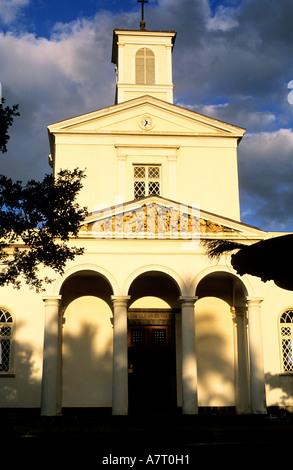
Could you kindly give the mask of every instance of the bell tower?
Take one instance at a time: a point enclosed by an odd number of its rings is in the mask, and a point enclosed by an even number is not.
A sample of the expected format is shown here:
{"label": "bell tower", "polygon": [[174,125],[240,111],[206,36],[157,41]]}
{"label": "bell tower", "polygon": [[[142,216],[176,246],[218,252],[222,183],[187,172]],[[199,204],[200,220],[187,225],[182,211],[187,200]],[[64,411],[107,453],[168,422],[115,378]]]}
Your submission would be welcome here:
{"label": "bell tower", "polygon": [[145,22],[142,14],[142,19],[140,23],[140,30],[113,30],[112,63],[116,64],[116,91],[115,104],[116,104],[145,95],[150,95],[173,104],[172,58],[172,52],[176,36],[176,31],[150,31],[145,29]]}

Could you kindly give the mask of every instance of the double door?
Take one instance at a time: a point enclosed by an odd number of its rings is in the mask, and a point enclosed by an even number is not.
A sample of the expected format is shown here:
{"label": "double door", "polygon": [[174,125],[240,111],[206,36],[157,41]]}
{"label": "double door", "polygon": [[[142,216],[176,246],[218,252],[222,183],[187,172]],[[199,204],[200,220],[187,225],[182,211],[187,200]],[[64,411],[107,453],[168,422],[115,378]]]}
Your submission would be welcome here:
{"label": "double door", "polygon": [[136,326],[129,326],[128,333],[128,351],[129,373],[129,409],[130,413],[153,413],[155,414],[168,413],[174,410],[176,406],[176,378],[175,355],[175,344],[173,338],[173,332],[171,326],[158,326],[138,325]]}

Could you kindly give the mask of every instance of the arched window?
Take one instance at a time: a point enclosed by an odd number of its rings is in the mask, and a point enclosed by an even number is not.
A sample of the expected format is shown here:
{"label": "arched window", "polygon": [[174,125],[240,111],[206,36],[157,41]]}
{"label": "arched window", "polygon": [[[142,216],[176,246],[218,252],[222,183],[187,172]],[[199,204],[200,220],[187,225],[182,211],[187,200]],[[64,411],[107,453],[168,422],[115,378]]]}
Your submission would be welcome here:
{"label": "arched window", "polygon": [[154,54],[150,49],[146,48],[142,48],[137,51],[135,60],[136,80],[136,84],[145,85],[151,85],[155,84],[155,58]]}
{"label": "arched window", "polygon": [[12,343],[14,331],[14,320],[12,315],[5,307],[0,307],[0,373],[7,373],[11,372],[12,366]]}
{"label": "arched window", "polygon": [[279,322],[280,332],[280,341],[282,364],[282,368],[283,372],[293,372],[293,308],[289,308],[291,309],[287,309],[281,314]]}

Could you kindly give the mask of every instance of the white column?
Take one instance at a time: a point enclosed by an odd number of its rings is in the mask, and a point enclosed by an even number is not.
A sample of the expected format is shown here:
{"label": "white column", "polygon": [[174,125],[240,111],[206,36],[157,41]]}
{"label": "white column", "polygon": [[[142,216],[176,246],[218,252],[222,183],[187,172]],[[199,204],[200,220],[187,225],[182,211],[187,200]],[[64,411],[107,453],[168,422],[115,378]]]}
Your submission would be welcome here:
{"label": "white column", "polygon": [[42,384],[41,407],[41,416],[54,416],[58,415],[60,411],[59,394],[59,389],[60,383],[59,379],[60,365],[60,343],[59,339],[60,331],[59,302],[62,296],[56,296],[52,297],[44,297],[45,307],[44,345],[43,350],[43,369]]}
{"label": "white column", "polygon": [[112,401],[112,415],[128,415],[128,351],[127,328],[127,303],[131,296],[112,296],[112,299],[114,307],[114,320],[113,343],[113,378]]}
{"label": "white column", "polygon": [[249,343],[250,365],[250,381],[251,403],[251,412],[254,414],[266,414],[265,380],[264,373],[263,347],[262,340],[261,315],[260,305],[263,299],[261,298],[253,298],[249,297],[246,299],[248,307],[248,321]]}
{"label": "white column", "polygon": [[246,308],[232,308],[234,331],[235,359],[235,366],[236,410],[238,414],[245,414],[250,413],[250,404],[249,381],[249,375],[248,352],[247,345],[246,318]]}
{"label": "white column", "polygon": [[197,368],[196,351],[195,328],[194,308],[194,304],[198,297],[180,297],[181,304],[182,326],[182,413],[190,415],[197,414],[198,412],[198,396],[197,391],[198,387],[197,380]]}

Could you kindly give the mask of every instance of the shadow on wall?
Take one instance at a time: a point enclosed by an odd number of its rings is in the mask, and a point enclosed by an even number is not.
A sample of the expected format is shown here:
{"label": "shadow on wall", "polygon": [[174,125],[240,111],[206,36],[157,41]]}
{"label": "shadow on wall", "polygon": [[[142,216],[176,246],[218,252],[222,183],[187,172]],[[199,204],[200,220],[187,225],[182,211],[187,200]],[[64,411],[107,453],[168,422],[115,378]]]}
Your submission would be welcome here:
{"label": "shadow on wall", "polygon": [[291,410],[293,410],[293,384],[292,375],[284,375],[267,373],[265,377],[267,386],[272,396],[270,404],[271,406],[284,407],[290,407]]}
{"label": "shadow on wall", "polygon": [[[85,407],[89,405],[88,396],[94,397],[94,407],[105,406],[111,406],[112,395],[111,382],[106,383],[100,379],[107,377],[112,378],[112,340],[103,343],[103,350],[97,349],[95,335],[90,324],[85,322],[78,335],[69,333],[65,339],[66,343],[66,361],[74,370],[74,374],[71,378],[72,382],[63,385],[76,387],[75,398],[78,402],[74,404],[81,407],[81,398]],[[15,357],[15,377],[1,377],[0,408],[24,408],[39,407],[41,402],[41,374],[35,359],[33,346],[28,341],[16,344]],[[225,359],[226,344],[219,335],[212,333],[199,335],[197,340],[201,342],[201,349],[204,354],[198,365],[200,382],[199,401],[199,406],[212,406],[212,398],[216,397],[218,406],[223,406],[227,401],[227,397],[219,387],[220,383],[229,391],[234,383],[231,376],[231,363]],[[292,377],[267,373],[266,378],[267,387],[276,401],[271,401],[270,405],[278,407],[287,406],[293,399]],[[82,376],[84,363],[89,365],[88,370],[94,370],[94,381]],[[217,351],[219,358],[218,365],[212,362],[213,356]],[[201,389],[205,394],[205,401],[203,403]],[[222,371],[221,380],[219,380],[219,367]],[[18,323],[18,329],[22,324]],[[82,349],[86,346],[86,351]],[[208,356],[204,355],[208,351]]]}
{"label": "shadow on wall", "polygon": [[[197,305],[196,316],[196,341],[197,355],[198,377],[198,394],[199,406],[235,406],[235,385],[233,335],[233,327],[231,318],[226,319],[221,322],[217,315],[213,315],[212,309],[205,306],[209,299],[203,299],[202,305]],[[222,313],[216,311],[224,316],[230,308],[226,304]],[[231,325],[229,324],[230,319]]]}
{"label": "shadow on wall", "polygon": [[[28,408],[39,407],[41,399],[41,386],[42,364],[42,356],[38,354],[39,350],[33,342],[19,340],[13,346],[13,359],[14,367],[13,374],[1,377],[0,398],[0,408],[16,408],[21,407]],[[26,323],[21,320],[17,322],[17,337],[22,338],[21,330],[26,328]]]}
{"label": "shadow on wall", "polygon": [[113,342],[112,313],[109,307],[102,299],[92,296],[84,296],[76,299],[70,303],[65,312],[65,323],[63,327],[62,362],[62,407],[72,407],[76,406],[85,407],[112,407],[112,372]]}

